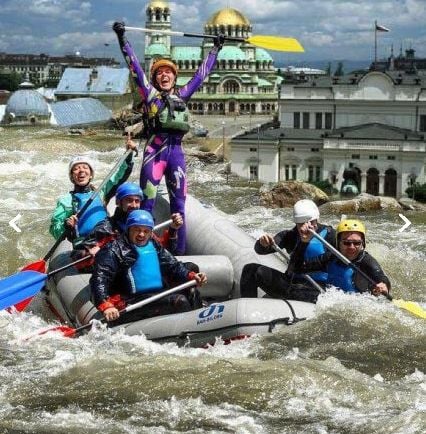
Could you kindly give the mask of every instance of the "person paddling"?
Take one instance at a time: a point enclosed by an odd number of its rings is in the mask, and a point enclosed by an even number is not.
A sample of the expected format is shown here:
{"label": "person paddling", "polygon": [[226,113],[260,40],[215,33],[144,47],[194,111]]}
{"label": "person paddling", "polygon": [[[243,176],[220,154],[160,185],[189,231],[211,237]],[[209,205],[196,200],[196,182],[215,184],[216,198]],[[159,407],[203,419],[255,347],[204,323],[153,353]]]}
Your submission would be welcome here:
{"label": "person paddling", "polygon": [[[313,200],[303,199],[295,203],[293,210],[293,220],[296,225],[291,230],[284,230],[273,236],[269,234],[262,235],[256,242],[254,248],[257,254],[263,255],[275,253],[274,244],[290,253],[290,262],[285,273],[279,271],[266,266],[254,263],[247,264],[243,267],[240,283],[241,297],[257,297],[257,288],[260,288],[273,298],[283,298],[311,302],[315,303],[320,292],[300,274],[294,272],[294,263],[298,261],[315,257],[326,252],[325,247],[309,233],[309,228],[322,235],[330,244],[335,245],[336,236],[333,228],[319,223],[320,212]],[[327,272],[321,271],[309,273],[310,277],[316,282],[322,286],[327,282]]]}
{"label": "person paddling", "polygon": [[[108,244],[97,253],[93,272],[90,282],[91,293],[94,304],[103,314],[107,321],[115,321],[119,319],[119,312],[127,305],[149,297],[162,291],[165,286],[165,279],[170,279],[180,283],[195,279],[199,287],[208,282],[205,273],[188,272],[186,267],[156,241],[152,239],[152,232],[154,225],[154,220],[149,212],[142,210],[134,210],[128,215],[124,233],[115,240]],[[191,295],[187,292],[170,295],[135,312],[131,315],[127,315],[118,321],[126,322],[153,316],[187,311],[193,308],[190,302]]]}
{"label": "person paddling", "polygon": [[[73,157],[69,164],[69,177],[73,185],[73,189],[67,194],[59,198],[55,209],[52,215],[49,231],[55,239],[59,238],[65,233],[67,239],[72,242],[75,248],[92,231],[96,224],[107,217],[106,205],[114,195],[118,186],[127,180],[133,168],[133,152],[131,152],[117,171],[109,180],[101,191],[100,191],[80,218],[77,217],[77,213],[91,197],[95,188],[92,183],[95,175],[94,165],[90,158],[84,155]],[[132,149],[131,145],[127,145],[127,149]]]}
{"label": "person paddling", "polygon": [[349,265],[345,264],[332,253],[328,251],[321,256],[304,261],[300,261],[294,266],[301,272],[320,270],[324,271],[328,274],[326,284],[334,286],[339,288],[346,292],[363,292],[370,291],[375,295],[385,295],[389,294],[391,287],[390,281],[375,258],[370,255],[365,249],[366,245],[366,229],[364,225],[361,221],[353,219],[347,219],[340,222],[336,229],[337,239],[337,248],[349,261],[373,280],[376,284],[374,285]]}
{"label": "person paddling", "polygon": [[169,59],[161,58],[156,60],[151,67],[150,79],[148,79],[135,54],[132,47],[125,37],[125,25],[121,22],[114,22],[113,29],[117,36],[121,50],[135,80],[142,101],[140,106],[143,114],[145,131],[147,139],[140,176],[140,184],[146,197],[142,208],[152,213],[157,193],[157,188],[164,174],[167,188],[169,193],[171,213],[181,213],[184,223],[179,230],[177,252],[180,256],[185,254],[186,235],[185,222],[185,204],[187,188],[186,171],[186,166],[182,144],[182,138],[189,130],[189,113],[186,105],[191,96],[201,87],[205,79],[215,66],[218,54],[224,42],[224,35],[218,35],[214,40],[214,45],[190,81],[180,89],[176,88],[178,70],[176,64]]}
{"label": "person paddling", "polygon": [[[124,232],[128,214],[132,211],[139,209],[144,199],[143,193],[139,185],[131,182],[125,182],[118,187],[115,197],[117,206],[113,215],[108,216],[97,224],[91,232],[79,245],[71,254],[72,259],[75,260],[88,255],[93,256],[77,267],[80,271],[91,272],[95,254],[106,244],[117,238],[120,234]],[[161,238],[153,233],[153,238],[166,248],[174,255],[177,243],[177,231],[183,223],[182,217],[177,213],[171,215],[171,222],[169,228],[163,231]]]}

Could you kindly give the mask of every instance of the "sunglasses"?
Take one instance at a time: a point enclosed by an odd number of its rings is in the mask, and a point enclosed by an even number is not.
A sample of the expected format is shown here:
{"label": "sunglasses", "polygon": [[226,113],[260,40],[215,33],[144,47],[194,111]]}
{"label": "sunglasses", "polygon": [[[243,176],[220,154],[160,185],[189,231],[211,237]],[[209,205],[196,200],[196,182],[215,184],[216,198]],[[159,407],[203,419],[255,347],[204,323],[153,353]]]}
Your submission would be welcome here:
{"label": "sunglasses", "polygon": [[343,240],[342,243],[343,245],[348,246],[353,245],[357,247],[358,247],[362,245],[362,241]]}

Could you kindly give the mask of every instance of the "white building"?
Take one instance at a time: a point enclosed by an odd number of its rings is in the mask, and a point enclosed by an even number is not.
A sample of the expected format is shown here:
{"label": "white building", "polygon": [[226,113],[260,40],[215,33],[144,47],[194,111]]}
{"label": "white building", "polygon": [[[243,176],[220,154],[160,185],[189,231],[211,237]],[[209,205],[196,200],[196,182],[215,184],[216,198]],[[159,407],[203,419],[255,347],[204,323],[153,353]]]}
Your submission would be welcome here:
{"label": "white building", "polygon": [[232,170],[240,176],[270,182],[292,179],[307,181],[317,181],[327,179],[340,191],[345,182],[350,179],[356,183],[360,191],[378,195],[401,196],[412,182],[425,183],[426,141],[426,75],[396,71],[370,71],[363,73],[355,73],[340,77],[319,77],[303,82],[282,82],[279,103],[280,128],[255,130],[232,139]]}

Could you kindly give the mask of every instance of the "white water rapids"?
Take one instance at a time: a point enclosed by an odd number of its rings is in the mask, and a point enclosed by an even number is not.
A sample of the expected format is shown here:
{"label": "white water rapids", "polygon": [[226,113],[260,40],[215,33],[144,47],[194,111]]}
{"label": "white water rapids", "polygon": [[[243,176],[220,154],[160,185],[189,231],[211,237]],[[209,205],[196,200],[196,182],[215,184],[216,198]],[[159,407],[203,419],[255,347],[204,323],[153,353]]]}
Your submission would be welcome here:
{"label": "white water rapids", "polygon": [[[175,344],[159,344],[148,341],[143,336],[131,337],[105,330],[96,330],[78,339],[68,339],[56,334],[30,336],[48,325],[35,315],[0,312],[0,433],[178,433],[423,433],[426,425],[426,331],[424,322],[395,307],[392,303],[366,295],[345,295],[337,290],[320,297],[316,317],[265,337],[256,337],[226,345],[220,342],[209,349],[178,348]],[[87,152],[95,160],[98,183],[124,151],[123,138],[113,133],[84,137],[68,136],[56,130],[28,129],[5,129],[0,132],[0,276],[8,276],[24,265],[43,257],[54,241],[48,233],[49,220],[57,198],[70,189],[67,169],[70,156]],[[378,260],[391,279],[395,298],[417,301],[425,306],[426,296],[425,260],[426,256],[426,218],[425,214],[405,213],[413,223],[407,231],[398,232],[403,223],[396,214],[384,213],[361,215],[368,225],[367,248]],[[257,188],[246,183],[226,183],[218,165],[206,166],[195,162],[189,169],[189,189],[197,197],[227,212],[231,219],[255,237],[265,231],[273,233],[292,225],[290,209],[266,209],[258,204]],[[19,213],[23,216],[17,223],[23,232],[17,233],[7,223]],[[336,226],[340,216],[323,215],[321,220]],[[137,180],[136,168],[131,178]]]}

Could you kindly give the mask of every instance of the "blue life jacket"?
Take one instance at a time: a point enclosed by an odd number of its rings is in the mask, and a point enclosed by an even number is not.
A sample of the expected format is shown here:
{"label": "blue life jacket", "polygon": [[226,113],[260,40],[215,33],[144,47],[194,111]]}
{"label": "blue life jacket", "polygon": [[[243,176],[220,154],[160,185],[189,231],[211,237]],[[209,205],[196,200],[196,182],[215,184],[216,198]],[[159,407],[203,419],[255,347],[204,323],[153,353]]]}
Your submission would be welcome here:
{"label": "blue life jacket", "polygon": [[354,280],[354,276],[355,272],[350,266],[346,265],[341,262],[336,260],[332,260],[329,264],[327,268],[328,274],[328,278],[327,283],[331,285],[335,286],[341,289],[346,292],[359,292],[355,285]]}
{"label": "blue life jacket", "polygon": [[[82,216],[79,217],[77,225],[76,230],[77,237],[84,237],[88,235],[92,231],[96,224],[103,220],[107,217],[107,212],[103,203],[98,194],[94,199],[85,211]],[[84,193],[74,193],[73,196],[77,204],[77,212],[83,207],[92,195],[94,193],[89,191]]]}
{"label": "blue life jacket", "polygon": [[[307,261],[323,254],[327,251],[324,245],[321,241],[314,237],[309,241],[307,248],[304,253],[304,260]],[[308,273],[315,281],[323,283],[327,281],[328,274],[324,271],[320,271],[316,272],[312,272]],[[318,234],[323,238],[325,238],[327,234],[327,228],[325,228]]]}
{"label": "blue life jacket", "polygon": [[137,260],[130,269],[129,272],[132,283],[132,290],[137,293],[152,292],[159,291],[163,286],[159,260],[157,251],[151,240],[144,246],[134,246],[137,252]]}

